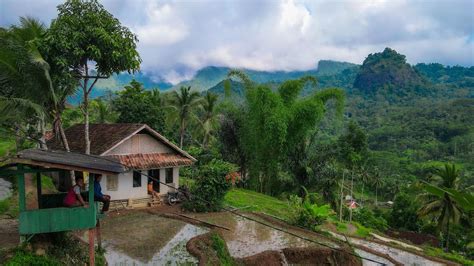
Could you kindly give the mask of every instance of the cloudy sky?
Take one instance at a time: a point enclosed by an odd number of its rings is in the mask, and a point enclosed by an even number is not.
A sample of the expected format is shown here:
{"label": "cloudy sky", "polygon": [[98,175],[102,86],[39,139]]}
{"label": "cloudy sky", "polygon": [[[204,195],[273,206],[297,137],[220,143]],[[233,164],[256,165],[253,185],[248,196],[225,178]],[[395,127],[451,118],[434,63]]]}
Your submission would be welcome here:
{"label": "cloudy sky", "polygon": [[[474,0],[385,0],[310,1],[276,0],[205,0],[169,1],[147,0],[103,0],[103,5],[125,25],[138,35],[139,41],[138,47],[143,61],[141,70],[165,78],[174,83],[191,76],[198,69],[207,65],[242,67],[260,70],[300,70],[314,68],[320,58],[361,63],[368,54],[380,51],[388,46],[407,56],[408,61],[413,64],[420,62],[437,62],[450,65],[474,66]],[[19,16],[35,16],[47,24],[57,15],[56,6],[63,1],[51,0],[0,0],[0,26],[4,27],[16,23]]]}

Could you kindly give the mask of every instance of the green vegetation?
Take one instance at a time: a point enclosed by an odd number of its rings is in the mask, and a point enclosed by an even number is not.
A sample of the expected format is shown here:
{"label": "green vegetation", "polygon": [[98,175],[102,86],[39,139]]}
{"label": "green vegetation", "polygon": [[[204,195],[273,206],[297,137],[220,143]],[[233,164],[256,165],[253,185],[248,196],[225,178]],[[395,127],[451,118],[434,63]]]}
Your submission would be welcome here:
{"label": "green vegetation", "polygon": [[17,249],[16,249],[12,258],[8,260],[5,264],[6,266],[29,265],[45,266],[49,266],[62,265],[61,262],[49,256],[44,256],[36,255],[23,249],[19,248]]}
{"label": "green vegetation", "polygon": [[230,255],[225,242],[217,233],[214,233],[211,235],[212,247],[215,251],[219,260],[220,265],[229,266],[233,265],[235,264],[233,259]]}
{"label": "green vegetation", "polygon": [[425,249],[425,251],[428,255],[442,258],[453,261],[459,263],[463,265],[474,265],[474,261],[469,259],[467,259],[463,256],[462,255],[451,252],[446,252],[439,248],[438,248],[429,247]]}
{"label": "green vegetation", "polygon": [[206,164],[199,167],[198,172],[198,177],[195,183],[191,188],[191,195],[196,195],[196,197],[192,197],[191,201],[186,201],[184,205],[186,209],[199,212],[216,211],[221,210],[226,192],[229,190],[230,186],[226,179],[226,175],[236,170],[235,166],[227,162],[215,159]]}
{"label": "green vegetation", "polygon": [[322,224],[335,213],[328,204],[319,206],[314,202],[313,203],[308,194],[307,193],[304,199],[300,198],[294,195],[290,196],[290,202],[289,206],[290,212],[290,222],[293,224],[311,229],[312,230],[316,230],[317,226]]}
{"label": "green vegetation", "polygon": [[[109,13],[97,0],[87,1],[69,0],[58,6],[59,15],[48,28],[36,19],[20,18],[20,24],[0,30],[0,134],[0,156],[6,155],[10,149],[36,146],[47,148],[45,140],[47,130],[51,130],[61,138],[65,150],[69,150],[63,127],[78,123],[100,122],[147,123],[198,159],[197,165],[181,171],[193,194],[206,200],[193,199],[185,204],[188,209],[198,211],[217,211],[225,204],[251,211],[261,211],[313,229],[338,212],[340,220],[348,220],[350,224],[338,223],[337,230],[353,230],[352,223],[356,226],[355,234],[365,237],[373,230],[410,230],[420,234],[432,234],[448,248],[472,259],[473,214],[474,156],[474,67],[446,67],[439,64],[408,65],[405,56],[389,48],[381,52],[368,55],[361,66],[341,62],[321,61],[317,70],[285,72],[241,71],[218,67],[207,67],[199,71],[192,81],[184,82],[170,92],[150,91],[134,79],[120,91],[112,92],[92,100],[97,82],[124,71],[133,72],[139,69],[141,60],[136,49],[137,37]],[[66,100],[79,89],[82,93],[81,106],[69,106]],[[0,202],[0,213],[15,213],[13,199]],[[226,193],[231,187],[225,176],[234,171],[239,172],[235,188]],[[90,146],[87,125],[84,131],[87,154]],[[52,190],[54,185],[45,178],[44,185]],[[216,251],[221,252],[222,243],[217,240]],[[348,209],[354,200],[358,209]]]}
{"label": "green vegetation", "polygon": [[225,196],[225,204],[237,208],[245,208],[244,211],[253,211],[260,212],[268,214],[284,219],[290,219],[290,212],[288,203],[273,197],[266,195],[253,191],[240,188],[232,188]]}

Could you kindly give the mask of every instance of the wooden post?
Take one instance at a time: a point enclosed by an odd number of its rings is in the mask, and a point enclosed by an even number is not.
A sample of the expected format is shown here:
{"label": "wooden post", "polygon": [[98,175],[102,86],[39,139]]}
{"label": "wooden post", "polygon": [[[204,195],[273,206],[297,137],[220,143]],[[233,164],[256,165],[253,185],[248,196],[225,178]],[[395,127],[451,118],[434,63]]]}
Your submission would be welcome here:
{"label": "wooden post", "polygon": [[19,202],[19,211],[22,212],[26,210],[26,202],[25,183],[25,177],[23,171],[23,165],[19,164],[18,167],[17,167],[20,172],[20,174],[18,174],[18,182]]}
{"label": "wooden post", "polygon": [[90,266],[94,266],[95,264],[95,255],[94,238],[95,228],[91,228],[88,230],[89,254],[89,264]]}
{"label": "wooden post", "polygon": [[96,230],[96,234],[98,246],[99,250],[100,249],[102,248],[101,241],[101,231],[100,220],[97,220]]}
{"label": "wooden post", "polygon": [[36,175],[37,183],[36,181],[37,189],[37,194],[38,208],[41,209],[42,207],[41,199],[42,191],[42,189],[41,174],[39,171]]}

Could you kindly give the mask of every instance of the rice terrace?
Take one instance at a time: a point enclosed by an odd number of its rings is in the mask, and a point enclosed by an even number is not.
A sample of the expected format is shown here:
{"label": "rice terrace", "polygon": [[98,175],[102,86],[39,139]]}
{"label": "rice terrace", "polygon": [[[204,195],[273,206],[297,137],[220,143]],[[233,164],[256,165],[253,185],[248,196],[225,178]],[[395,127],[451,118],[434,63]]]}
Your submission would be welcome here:
{"label": "rice terrace", "polygon": [[474,0],[432,1],[328,0],[201,0],[0,0],[0,265],[340,265],[474,265],[474,11]]}

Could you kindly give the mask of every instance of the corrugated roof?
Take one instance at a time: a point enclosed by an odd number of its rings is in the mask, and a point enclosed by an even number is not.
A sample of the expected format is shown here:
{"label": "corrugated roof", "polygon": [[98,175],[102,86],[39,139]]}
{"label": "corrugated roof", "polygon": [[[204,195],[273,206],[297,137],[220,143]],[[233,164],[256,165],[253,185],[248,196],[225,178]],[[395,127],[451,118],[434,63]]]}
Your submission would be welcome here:
{"label": "corrugated roof", "polygon": [[94,173],[94,170],[101,172],[120,173],[128,171],[122,164],[115,160],[98,156],[84,154],[71,152],[43,150],[39,149],[29,149],[18,152],[16,156],[10,160],[10,163],[16,163],[48,167],[71,170],[90,170]]}
{"label": "corrugated roof", "polygon": [[193,164],[195,162],[190,159],[179,154],[161,153],[152,153],[148,154],[140,154],[118,155],[111,155],[106,157],[113,158],[117,160],[128,167],[136,169],[151,169],[173,167],[188,166]]}

